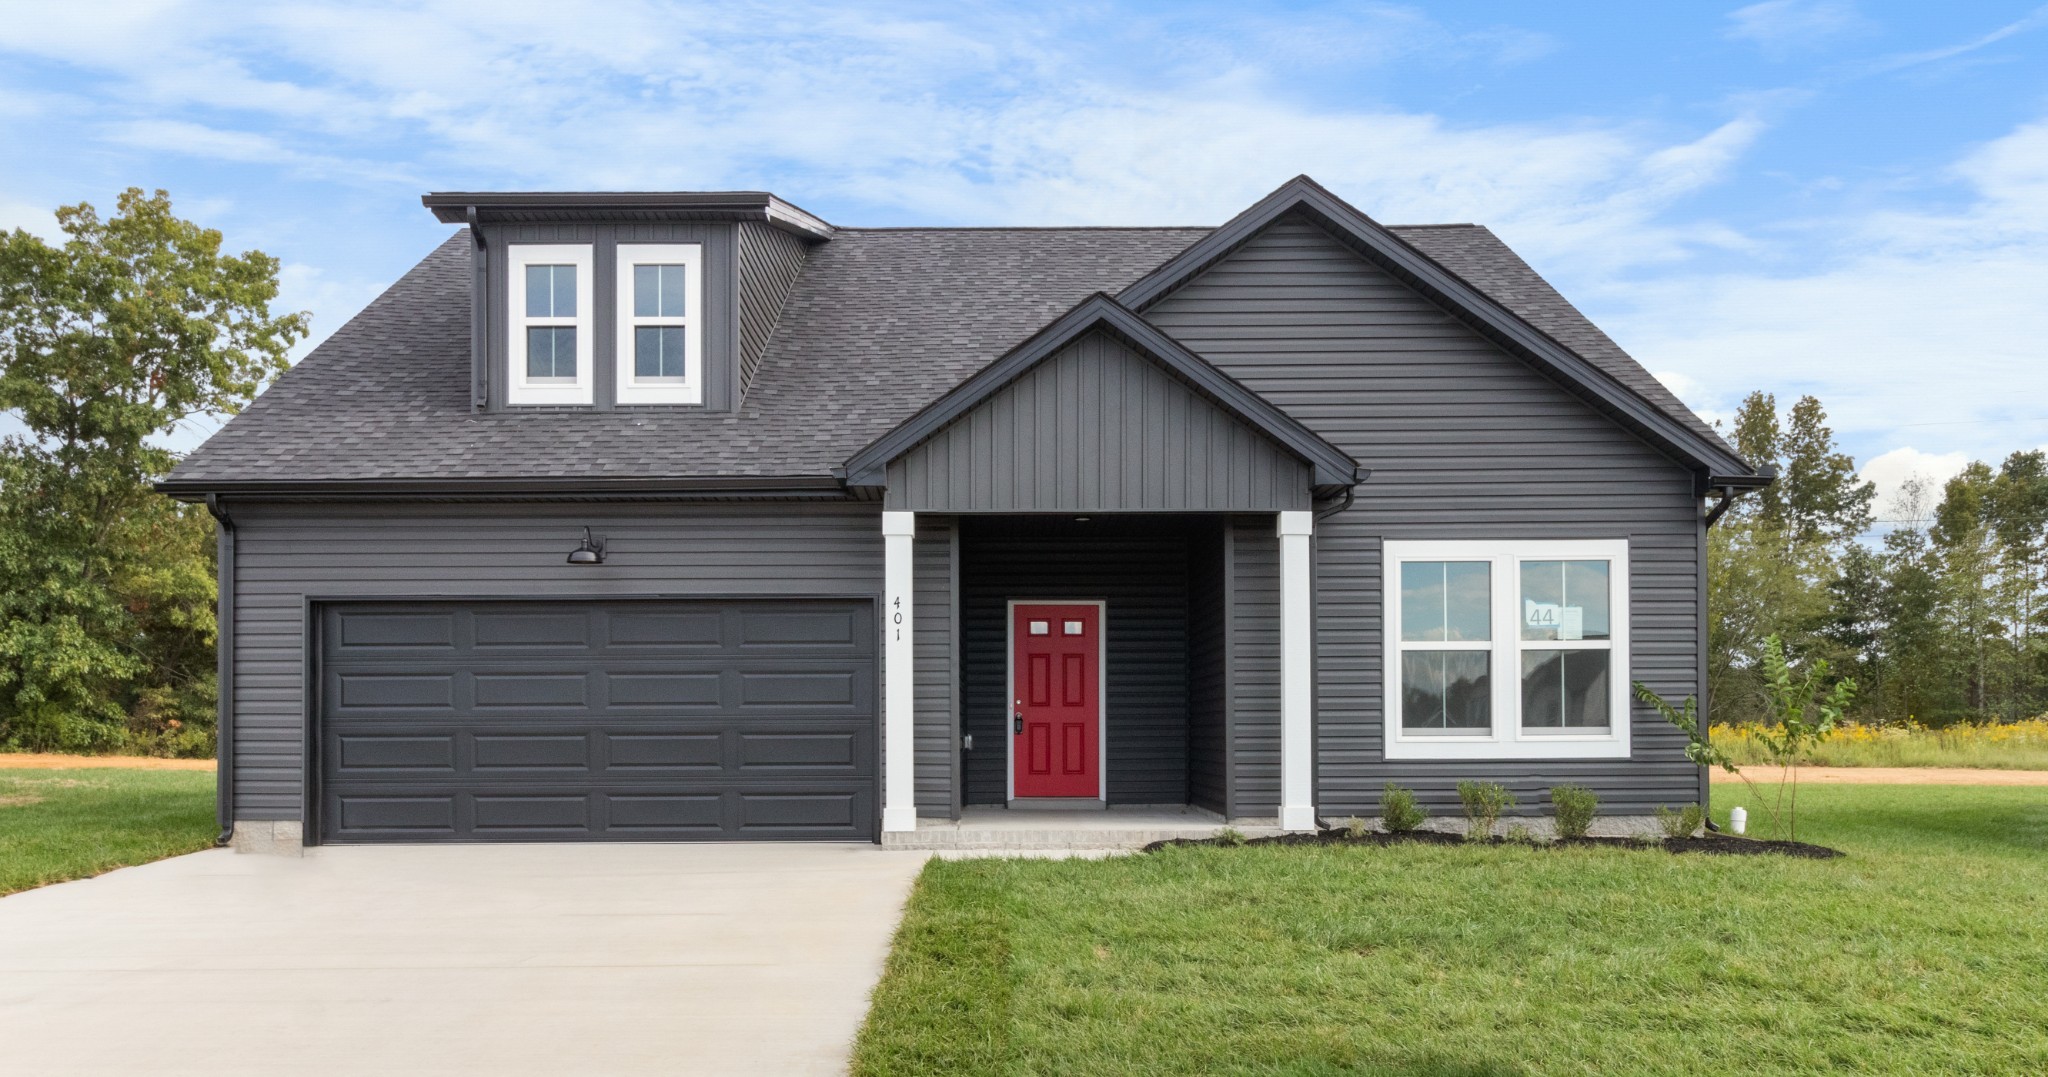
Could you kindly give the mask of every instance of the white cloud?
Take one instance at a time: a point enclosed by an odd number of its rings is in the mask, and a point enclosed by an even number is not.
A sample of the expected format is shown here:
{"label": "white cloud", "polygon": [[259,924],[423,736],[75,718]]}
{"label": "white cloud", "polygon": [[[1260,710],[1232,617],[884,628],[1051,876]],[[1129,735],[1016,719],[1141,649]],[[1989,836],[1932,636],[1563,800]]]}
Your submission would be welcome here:
{"label": "white cloud", "polygon": [[1859,469],[1858,477],[1877,486],[1875,514],[1879,520],[1894,523],[1904,522],[1932,507],[1932,502],[1915,505],[1910,497],[1902,497],[1908,483],[1918,479],[1924,494],[1938,500],[1942,484],[1962,471],[1971,462],[1968,454],[1960,452],[1930,454],[1912,447],[1900,447],[1871,458]]}
{"label": "white cloud", "polygon": [[1726,32],[1727,37],[1754,42],[1775,56],[1818,44],[1864,27],[1866,23],[1850,0],[1766,0],[1736,10],[1728,16],[1731,23]]}
{"label": "white cloud", "polygon": [[1692,379],[1691,403],[1726,410],[1751,389],[1771,388],[1781,395],[1812,392],[1822,397],[1835,426],[1852,444],[1893,443],[1896,430],[1928,428],[1944,445],[1988,458],[2040,440],[2048,423],[2048,370],[2042,344],[2048,337],[2048,187],[2048,122],[2031,123],[1964,156],[1947,173],[1973,196],[1952,212],[1881,212],[1858,218],[1804,222],[1782,244],[1819,257],[1819,268],[1797,273],[1775,269],[1781,262],[1759,257],[1756,269],[1709,274],[1673,273],[1654,279],[1606,283],[1602,292],[1623,308],[1602,319],[1619,339],[1653,367]]}

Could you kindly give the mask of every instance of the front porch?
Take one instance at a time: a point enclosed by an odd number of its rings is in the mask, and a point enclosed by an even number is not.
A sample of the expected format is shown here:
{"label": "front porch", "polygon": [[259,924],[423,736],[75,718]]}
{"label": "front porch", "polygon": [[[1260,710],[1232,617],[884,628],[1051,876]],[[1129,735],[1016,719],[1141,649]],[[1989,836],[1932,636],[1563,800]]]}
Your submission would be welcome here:
{"label": "front porch", "polygon": [[[1111,807],[1096,811],[980,806],[965,808],[958,819],[921,819],[915,831],[884,831],[882,843],[885,848],[923,851],[942,855],[1036,855],[1060,851],[1104,853],[1135,850],[1159,840],[1212,838],[1228,824],[1219,814],[1195,807]],[[1240,823],[1233,828],[1251,838],[1281,833],[1280,829],[1269,819],[1264,824]]]}
{"label": "front porch", "polygon": [[[1250,834],[1314,828],[1308,737],[1308,648],[1282,646],[1291,614],[1307,633],[1309,512],[960,514],[888,512],[889,588],[885,617],[884,844],[894,847],[974,849],[1133,848],[1162,839],[1211,836],[1225,824]],[[1067,632],[1083,645],[1091,682],[1071,694],[1092,700],[1084,746],[1067,754],[1086,756],[1081,789],[1060,802],[1043,801],[1032,776],[1031,691],[1023,685],[1021,647],[1033,642],[1063,643]]]}

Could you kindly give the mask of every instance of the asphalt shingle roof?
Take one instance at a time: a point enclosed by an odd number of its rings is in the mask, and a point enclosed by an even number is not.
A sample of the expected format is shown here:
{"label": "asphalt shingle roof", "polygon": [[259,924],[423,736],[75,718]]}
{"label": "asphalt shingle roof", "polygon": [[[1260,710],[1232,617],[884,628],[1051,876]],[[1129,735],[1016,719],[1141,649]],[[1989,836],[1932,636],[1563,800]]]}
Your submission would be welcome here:
{"label": "asphalt shingle roof", "polygon": [[[1206,228],[1077,228],[1073,229],[842,229],[814,250],[785,306],[753,386],[737,414],[660,410],[470,412],[470,245],[466,231],[451,237],[279,380],[177,467],[168,480],[176,484],[369,480],[823,476],[856,451],[1096,291],[1115,293],[1209,232]],[[1393,232],[1688,425],[1706,431],[1704,424],[1483,227],[1393,228]]]}

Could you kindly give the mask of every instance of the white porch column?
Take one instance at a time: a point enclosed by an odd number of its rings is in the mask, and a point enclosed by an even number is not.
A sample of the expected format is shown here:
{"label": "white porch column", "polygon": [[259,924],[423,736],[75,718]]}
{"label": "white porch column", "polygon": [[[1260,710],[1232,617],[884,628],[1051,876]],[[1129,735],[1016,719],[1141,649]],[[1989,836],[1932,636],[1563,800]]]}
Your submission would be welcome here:
{"label": "white porch column", "polygon": [[1285,511],[1278,513],[1280,608],[1281,792],[1279,825],[1287,831],[1312,831],[1315,827],[1312,744],[1313,722],[1312,696],[1314,669],[1312,603],[1311,541],[1314,515],[1309,511]]}
{"label": "white porch column", "polygon": [[884,784],[882,827],[887,832],[916,830],[914,766],[914,636],[913,601],[915,513],[887,510],[881,514],[885,544],[885,566],[883,674],[884,727],[883,744]]}

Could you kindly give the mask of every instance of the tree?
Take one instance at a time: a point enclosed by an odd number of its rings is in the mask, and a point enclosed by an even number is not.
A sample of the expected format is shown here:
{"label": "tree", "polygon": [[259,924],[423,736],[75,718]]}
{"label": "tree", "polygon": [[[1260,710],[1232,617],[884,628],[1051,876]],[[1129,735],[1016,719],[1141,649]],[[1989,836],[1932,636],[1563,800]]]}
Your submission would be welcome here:
{"label": "tree", "polygon": [[174,216],[168,194],[131,188],[119,197],[117,215],[103,220],[89,204],[65,207],[56,214],[67,239],[56,247],[19,229],[0,238],[0,403],[27,429],[0,442],[0,744],[47,749],[108,749],[134,738],[172,749],[195,750],[193,725],[211,721],[213,624],[212,525],[203,512],[159,497],[148,488],[175,460],[157,441],[192,414],[236,412],[287,365],[287,351],[306,331],[307,314],[270,314],[277,291],[277,261],[259,251],[224,256],[220,234]]}
{"label": "tree", "polygon": [[1782,422],[1774,395],[1755,391],[1742,401],[1729,434],[1738,451],[1754,464],[1777,466],[1779,481],[1737,501],[1709,537],[1709,687],[1715,721],[1762,720],[1766,715],[1766,684],[1763,678],[1764,640],[1777,636],[1792,654],[1855,662],[1834,616],[1832,591],[1850,558],[1855,539],[1870,527],[1874,487],[1856,477],[1853,460],[1837,446],[1821,403],[1811,396],[1800,398]]}

